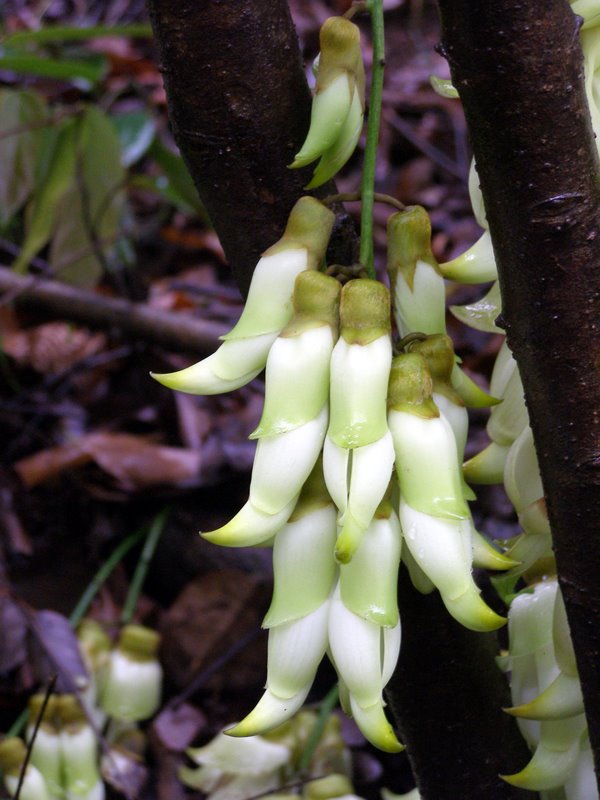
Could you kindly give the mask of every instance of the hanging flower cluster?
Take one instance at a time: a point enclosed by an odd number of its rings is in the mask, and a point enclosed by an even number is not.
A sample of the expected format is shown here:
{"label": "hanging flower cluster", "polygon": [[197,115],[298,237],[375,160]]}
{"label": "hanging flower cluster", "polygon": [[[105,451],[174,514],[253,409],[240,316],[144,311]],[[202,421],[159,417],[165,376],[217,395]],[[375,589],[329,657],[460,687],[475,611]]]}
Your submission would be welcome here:
{"label": "hanging flower cluster", "polygon": [[[26,737],[32,751],[20,795],[23,800],[100,800],[105,797],[105,787],[100,772],[97,730],[110,720],[107,736],[111,745],[118,748],[125,739],[130,746],[139,733],[135,724],[152,716],[160,704],[162,670],[156,656],[160,636],[152,629],[133,624],[124,626],[114,647],[101,626],[91,619],[83,619],[77,630],[80,653],[88,675],[76,677],[81,693],[45,696],[40,694],[30,697]],[[19,737],[9,737],[0,743],[0,769],[3,773],[5,786],[12,797],[15,793],[26,752],[25,744]]]}
{"label": "hanging flower cluster", "polygon": [[[475,631],[492,631],[506,622],[482,601],[471,572],[474,564],[502,570],[515,565],[476,532],[466,500],[474,497],[462,477],[461,467],[467,424],[465,401],[481,405],[493,401],[458,368],[450,339],[444,333],[444,287],[439,268],[431,253],[429,220],[423,208],[414,208],[391,218],[389,250],[399,333],[423,331],[394,357],[392,345],[390,292],[382,282],[360,277],[341,284],[333,275],[314,270],[324,256],[333,215],[316,200],[305,196],[295,205],[283,238],[260,259],[243,315],[216,354],[180,372],[153,376],[171,388],[202,394],[239,387],[266,365],[265,403],[262,417],[251,437],[258,440],[247,503],[225,526],[202,535],[211,542],[226,546],[273,545],[274,598],[263,625],[270,631],[266,692],[254,710],[228,733],[236,737],[264,733],[290,718],[304,703],[323,655],[328,654],[338,673],[343,706],[371,742],[388,752],[402,749],[384,714],[383,690],[394,669],[400,648],[400,622],[396,596],[400,558],[405,560],[417,588],[427,592],[437,588],[448,610],[458,621]],[[240,353],[226,363],[237,366],[224,371],[225,354],[235,346]],[[250,371],[242,355],[245,349],[253,359]]]}

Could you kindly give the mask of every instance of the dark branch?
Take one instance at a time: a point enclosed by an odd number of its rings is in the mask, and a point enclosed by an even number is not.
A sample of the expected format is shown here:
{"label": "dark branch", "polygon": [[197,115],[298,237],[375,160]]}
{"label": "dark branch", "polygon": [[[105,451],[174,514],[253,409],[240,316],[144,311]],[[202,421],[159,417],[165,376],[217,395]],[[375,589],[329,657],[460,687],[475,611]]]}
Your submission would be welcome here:
{"label": "dark branch", "polygon": [[584,92],[578,21],[565,0],[548,0],[544,4],[515,0],[475,3],[470,0],[439,0],[443,26],[443,50],[449,61],[453,79],[463,101],[499,269],[508,339],[521,371],[547,500],[560,578],[575,646],[597,769],[600,750],[600,572],[599,522],[600,518],[600,345],[600,178],[596,148]]}

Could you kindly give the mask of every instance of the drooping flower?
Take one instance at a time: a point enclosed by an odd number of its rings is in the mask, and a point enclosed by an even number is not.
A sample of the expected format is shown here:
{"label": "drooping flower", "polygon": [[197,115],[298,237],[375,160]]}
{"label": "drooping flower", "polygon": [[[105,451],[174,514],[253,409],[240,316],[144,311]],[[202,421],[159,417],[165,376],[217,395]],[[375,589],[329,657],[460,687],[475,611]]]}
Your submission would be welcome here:
{"label": "drooping flower", "polygon": [[301,197],[290,212],[286,229],[281,239],[264,253],[255,268],[243,313],[238,322],[230,332],[222,337],[224,342],[215,353],[190,367],[171,373],[151,375],[166,387],[186,392],[207,395],[231,391],[244,385],[254,378],[265,366],[270,347],[292,316],[292,296],[295,278],[303,270],[314,269],[322,262],[334,220],[334,214],[317,200],[311,197]]}

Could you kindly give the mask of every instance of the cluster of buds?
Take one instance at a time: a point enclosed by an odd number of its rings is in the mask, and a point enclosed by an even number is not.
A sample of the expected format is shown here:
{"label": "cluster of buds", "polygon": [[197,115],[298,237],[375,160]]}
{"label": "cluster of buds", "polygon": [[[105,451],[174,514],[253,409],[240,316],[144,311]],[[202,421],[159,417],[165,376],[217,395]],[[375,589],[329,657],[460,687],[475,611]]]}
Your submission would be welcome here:
{"label": "cluster of buds", "polygon": [[515,596],[509,612],[509,651],[498,659],[502,668],[509,671],[513,707],[504,710],[516,717],[524,737],[534,752],[532,759],[519,773],[501,776],[514,786],[540,792],[543,799],[562,800],[593,800],[598,797],[581,691],[564,604],[556,578],[534,584],[532,589]]}
{"label": "cluster of buds", "polygon": [[[33,733],[45,701],[43,695],[35,695],[30,699],[27,738],[31,743],[30,762],[26,770],[20,798],[40,800],[103,800],[105,795],[104,784],[99,774],[97,738],[78,700],[73,694],[48,697],[35,739]],[[6,788],[13,797],[16,790],[25,754],[25,745],[20,738],[6,738],[0,745],[0,765],[3,769]]]}
{"label": "cluster of buds", "polygon": [[356,147],[362,130],[365,104],[365,76],[360,45],[360,33],[357,26],[343,17],[330,17],[323,25],[320,32],[320,53],[315,63],[316,82],[312,105],[310,125],[305,141],[290,168],[302,168],[319,159],[311,181],[306,188],[311,189],[322,185],[336,174],[350,158]]}
{"label": "cluster of buds", "polygon": [[[483,405],[493,401],[459,369],[443,318],[443,279],[431,253],[429,220],[423,208],[394,215],[390,228],[390,260],[399,334],[423,331],[394,357],[392,345],[390,292],[382,282],[360,277],[341,284],[333,275],[314,270],[324,254],[333,216],[316,199],[302,198],[294,207],[284,236],[259,262],[242,317],[216,353],[200,363],[176,373],[154,376],[166,386],[199,394],[235,388],[252,379],[261,364],[266,366],[265,404],[260,422],[251,436],[257,440],[248,501],[226,526],[201,534],[212,543],[233,547],[262,545],[273,547],[274,597],[264,622],[270,633],[266,692],[252,712],[227,733],[232,736],[261,735],[288,720],[304,704],[322,657],[327,653],[338,673],[342,705],[372,744],[391,752],[402,749],[385,715],[383,690],[394,669],[400,648],[400,623],[397,596],[398,565],[405,560],[417,589],[427,592],[438,589],[449,612],[461,623],[475,631],[491,631],[506,623],[482,601],[472,575],[473,565],[503,570],[516,564],[490,545],[474,528],[467,501],[474,496],[462,477],[462,459],[467,431],[466,404]],[[221,352],[236,346],[236,370],[223,371]],[[432,283],[438,285],[435,319],[429,324],[427,303]],[[250,371],[242,356],[245,348],[252,363]]]}
{"label": "cluster of buds", "polygon": [[[79,694],[34,695],[30,698],[26,739],[31,749],[30,761],[26,771],[20,797],[27,800],[103,800],[105,791],[99,768],[98,730],[110,719],[107,735],[112,745],[117,746],[121,740],[133,741],[137,732],[136,723],[150,718],[160,705],[162,670],[156,656],[160,637],[155,631],[140,625],[125,625],[115,646],[98,622],[84,618],[77,630],[80,651],[87,675],[77,677]],[[4,774],[5,786],[12,797],[15,793],[26,751],[25,743],[16,736],[0,742],[0,767]]]}

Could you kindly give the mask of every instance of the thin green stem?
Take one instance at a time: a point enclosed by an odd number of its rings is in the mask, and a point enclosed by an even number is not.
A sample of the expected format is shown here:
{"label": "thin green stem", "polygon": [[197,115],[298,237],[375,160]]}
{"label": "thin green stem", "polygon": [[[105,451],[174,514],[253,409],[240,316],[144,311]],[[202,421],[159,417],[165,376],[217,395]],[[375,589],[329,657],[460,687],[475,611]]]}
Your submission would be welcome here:
{"label": "thin green stem", "polygon": [[308,738],[298,764],[298,769],[300,773],[305,772],[308,768],[320,741],[327,721],[333,709],[338,702],[339,692],[338,686],[336,684],[328,693],[322,702],[318,716]]}
{"label": "thin green stem", "polygon": [[166,507],[157,515],[153,521],[149,531],[135,571],[133,575],[120,619],[120,623],[124,625],[129,623],[132,617],[151,561],[163,531],[170,512],[170,508]]}
{"label": "thin green stem", "polygon": [[69,617],[69,621],[72,627],[75,628],[87,612],[91,603],[102,586],[116,567],[130,550],[146,535],[147,526],[145,525],[131,534],[120,543],[98,570],[84,591]]}
{"label": "thin green stem", "polygon": [[385,58],[383,0],[369,0],[367,5],[371,15],[373,46],[373,56],[367,132],[361,188],[362,201],[361,222],[360,262],[364,265],[370,278],[375,279],[373,237],[373,218],[375,171],[380,126]]}

